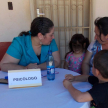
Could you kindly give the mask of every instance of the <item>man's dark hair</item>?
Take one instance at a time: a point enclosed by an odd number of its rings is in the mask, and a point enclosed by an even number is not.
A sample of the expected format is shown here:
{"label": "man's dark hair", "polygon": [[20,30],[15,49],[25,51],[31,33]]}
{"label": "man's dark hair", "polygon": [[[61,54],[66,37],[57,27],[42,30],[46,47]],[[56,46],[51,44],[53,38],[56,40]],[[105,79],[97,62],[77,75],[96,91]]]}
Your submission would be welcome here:
{"label": "man's dark hair", "polygon": [[99,52],[94,56],[94,61],[93,59],[94,65],[94,69],[95,67],[98,71],[99,69],[99,71],[103,78],[108,78],[108,50],[103,50]]}

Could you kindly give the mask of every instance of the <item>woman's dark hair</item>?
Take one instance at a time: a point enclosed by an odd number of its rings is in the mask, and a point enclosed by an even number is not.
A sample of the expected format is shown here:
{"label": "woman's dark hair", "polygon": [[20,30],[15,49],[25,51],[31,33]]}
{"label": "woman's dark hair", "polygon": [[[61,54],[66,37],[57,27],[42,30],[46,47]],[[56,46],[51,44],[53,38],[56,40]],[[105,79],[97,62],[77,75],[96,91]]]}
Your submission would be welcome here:
{"label": "woman's dark hair", "polygon": [[81,34],[74,34],[71,39],[69,43],[69,51],[70,52],[66,53],[65,57],[66,59],[67,54],[71,52],[74,52],[72,46],[73,42],[75,44],[77,44],[78,41],[81,45],[82,45],[83,49],[87,50],[88,46],[89,46],[89,42],[88,38],[86,38]]}
{"label": "woman's dark hair", "polygon": [[45,17],[38,17],[36,18],[32,21],[30,31],[26,32],[24,31],[19,34],[19,36],[26,35],[37,36],[38,33],[42,33],[42,35],[46,35],[45,34],[50,32],[50,29],[54,26],[53,22],[49,19]]}
{"label": "woman's dark hair", "polygon": [[[105,37],[108,33],[108,17],[103,17],[101,18],[97,18],[94,22],[95,26],[97,26],[100,32],[100,36],[99,34],[100,39],[101,39],[101,35],[102,33]],[[103,40],[101,40],[101,41],[102,41]]]}
{"label": "woman's dark hair", "polygon": [[98,71],[99,69],[100,74],[101,72],[102,77],[107,78],[108,78],[108,50],[101,50],[100,52],[96,53],[96,56],[95,54],[93,62],[94,64],[94,69],[95,67]]}

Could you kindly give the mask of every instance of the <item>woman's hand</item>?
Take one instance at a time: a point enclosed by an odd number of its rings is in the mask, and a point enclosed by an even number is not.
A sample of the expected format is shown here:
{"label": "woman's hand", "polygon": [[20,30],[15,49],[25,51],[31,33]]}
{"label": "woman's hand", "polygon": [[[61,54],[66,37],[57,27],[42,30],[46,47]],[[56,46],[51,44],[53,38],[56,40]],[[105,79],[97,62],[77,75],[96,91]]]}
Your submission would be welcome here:
{"label": "woman's hand", "polygon": [[67,89],[70,87],[68,86],[72,86],[71,82],[65,79],[64,78],[63,83],[64,87]]}
{"label": "woman's hand", "polygon": [[38,67],[37,63],[31,63],[25,67],[28,69],[37,69]]}
{"label": "woman's hand", "polygon": [[66,74],[65,77],[65,79],[72,82],[73,80],[74,82],[74,76],[70,74]]}

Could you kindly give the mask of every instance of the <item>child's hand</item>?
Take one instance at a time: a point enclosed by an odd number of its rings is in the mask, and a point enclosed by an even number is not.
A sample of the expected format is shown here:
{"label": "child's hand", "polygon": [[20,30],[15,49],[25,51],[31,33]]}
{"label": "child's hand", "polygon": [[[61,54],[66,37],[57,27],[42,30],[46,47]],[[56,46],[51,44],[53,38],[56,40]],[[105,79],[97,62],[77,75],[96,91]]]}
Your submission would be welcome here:
{"label": "child's hand", "polygon": [[65,77],[65,79],[71,81],[71,82],[74,81],[74,76],[70,74],[66,74]]}
{"label": "child's hand", "polygon": [[67,90],[69,86],[72,86],[71,82],[65,79],[64,78],[63,83],[64,86]]}

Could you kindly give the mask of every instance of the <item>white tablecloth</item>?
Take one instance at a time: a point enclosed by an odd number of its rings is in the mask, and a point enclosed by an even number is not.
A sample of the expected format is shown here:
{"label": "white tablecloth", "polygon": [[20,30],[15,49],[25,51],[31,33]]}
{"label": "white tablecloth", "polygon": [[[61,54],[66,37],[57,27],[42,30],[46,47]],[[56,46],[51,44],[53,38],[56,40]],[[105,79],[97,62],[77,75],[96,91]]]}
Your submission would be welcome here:
{"label": "white tablecloth", "polygon": [[[54,81],[49,81],[48,82],[47,77],[43,77],[42,80],[42,86],[38,87],[25,88],[9,89],[7,84],[0,84],[0,108],[89,108],[89,104],[90,102],[79,103],[74,100],[66,89],[64,88],[63,83],[62,84],[65,74],[69,74],[78,75],[77,73],[67,70],[58,68],[54,69],[58,72],[60,73],[58,74],[56,74],[55,79]],[[73,86],[83,92],[84,92],[90,89],[91,87],[91,85],[87,82],[72,82]],[[4,78],[7,74],[8,73],[0,71],[0,78]],[[43,74],[46,74],[46,71],[42,71]]]}

